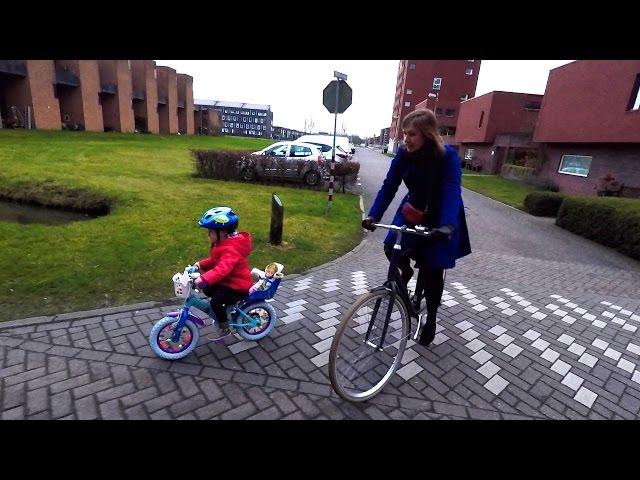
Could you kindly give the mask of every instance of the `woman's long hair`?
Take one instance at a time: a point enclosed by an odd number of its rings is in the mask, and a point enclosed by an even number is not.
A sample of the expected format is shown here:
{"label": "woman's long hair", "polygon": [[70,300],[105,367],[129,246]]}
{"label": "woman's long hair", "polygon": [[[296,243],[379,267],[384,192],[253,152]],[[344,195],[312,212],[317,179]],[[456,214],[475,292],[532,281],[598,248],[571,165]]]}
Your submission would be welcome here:
{"label": "woman's long hair", "polygon": [[428,109],[422,109],[418,110],[414,110],[404,117],[401,128],[404,129],[414,126],[425,138],[425,146],[439,155],[444,155],[445,152],[444,141],[440,134],[436,117],[433,111]]}

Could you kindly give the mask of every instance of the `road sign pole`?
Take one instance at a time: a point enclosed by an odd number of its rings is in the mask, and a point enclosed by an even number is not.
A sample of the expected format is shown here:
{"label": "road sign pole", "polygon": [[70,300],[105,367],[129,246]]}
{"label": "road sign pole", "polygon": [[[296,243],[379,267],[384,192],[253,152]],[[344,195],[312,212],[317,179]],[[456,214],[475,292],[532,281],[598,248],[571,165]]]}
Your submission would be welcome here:
{"label": "road sign pole", "polygon": [[339,92],[341,80],[338,80],[335,97],[334,129],[333,143],[333,147],[331,160],[330,165],[329,191],[328,202],[328,211],[332,211],[332,202],[334,179],[335,160],[336,138],[337,120],[337,116],[339,96]]}

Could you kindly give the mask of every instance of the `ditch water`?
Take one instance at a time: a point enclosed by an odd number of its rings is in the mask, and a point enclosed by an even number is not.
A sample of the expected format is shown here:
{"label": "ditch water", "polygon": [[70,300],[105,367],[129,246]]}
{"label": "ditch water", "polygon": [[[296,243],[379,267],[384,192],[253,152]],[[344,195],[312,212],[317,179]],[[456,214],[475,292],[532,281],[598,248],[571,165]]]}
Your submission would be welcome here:
{"label": "ditch water", "polygon": [[64,224],[76,221],[90,220],[97,217],[86,214],[30,205],[21,204],[12,202],[0,201],[0,221],[5,221],[23,224],[33,224],[58,225]]}

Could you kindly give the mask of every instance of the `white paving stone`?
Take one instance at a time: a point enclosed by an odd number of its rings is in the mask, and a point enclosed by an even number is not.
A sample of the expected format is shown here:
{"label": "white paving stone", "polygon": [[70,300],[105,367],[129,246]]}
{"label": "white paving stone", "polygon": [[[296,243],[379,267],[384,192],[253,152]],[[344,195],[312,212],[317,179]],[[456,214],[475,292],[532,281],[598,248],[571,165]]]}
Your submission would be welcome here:
{"label": "white paving stone", "polygon": [[481,364],[483,364],[493,357],[493,355],[483,349],[481,349],[471,356],[470,358]]}
{"label": "white paving stone", "polygon": [[500,289],[500,291],[507,292],[511,292],[512,290],[508,288],[505,287],[505,288]]}
{"label": "white paving stone", "polygon": [[319,351],[321,353],[325,351],[329,350],[330,347],[332,342],[332,338],[328,338],[324,340],[322,340],[322,341],[312,345],[312,347]]}
{"label": "white paving stone", "polygon": [[618,317],[614,317],[611,321],[613,322],[611,323],[615,323],[622,326],[626,323],[626,321]]}
{"label": "white paving stone", "polygon": [[484,305],[480,304],[473,306],[472,308],[475,310],[479,311],[483,311],[487,309],[488,307]]}
{"label": "white paving stone", "polygon": [[444,343],[447,339],[448,341],[449,337],[442,333],[437,333],[439,334],[436,334],[432,343],[432,344],[437,346],[438,345]]}
{"label": "white paving stone", "polygon": [[544,351],[550,344],[550,343],[544,340],[539,338],[534,342],[530,345],[533,347],[540,350],[540,351]]}
{"label": "white paving stone", "polygon": [[472,299],[477,297],[478,296],[472,293],[468,293],[464,295],[463,294],[463,298],[468,299]]}
{"label": "white paving stone", "polygon": [[514,341],[514,337],[511,336],[506,334],[504,334],[494,340],[498,343],[504,346],[508,345],[509,344]]}
{"label": "white paving stone", "polygon": [[563,379],[561,383],[565,385],[574,390],[578,390],[584,381],[584,379],[583,378],[578,376],[571,372],[568,372],[564,379]]}
{"label": "white paving stone", "polygon": [[635,370],[636,364],[627,360],[623,358],[621,358],[618,363],[617,366],[618,367],[630,373],[631,373]]}
{"label": "white paving stone", "polygon": [[631,319],[636,321],[640,321],[640,315],[632,314],[630,317]]}
{"label": "white paving stone", "polygon": [[483,348],[486,344],[481,341],[477,339],[475,339],[465,345],[466,347],[475,352]]}
{"label": "white paving stone", "polygon": [[490,299],[489,300],[496,303],[503,302],[504,300],[504,298],[497,296]]}
{"label": "white paving stone", "polygon": [[579,359],[578,361],[590,367],[592,367],[597,363],[598,359],[592,355],[588,353],[584,353]]}
{"label": "white paving stone", "polygon": [[609,306],[613,304],[610,302],[605,301],[602,301],[599,303]]}
{"label": "white paving stone", "polygon": [[340,289],[340,287],[335,286],[331,286],[326,288],[321,289],[322,291],[327,292],[335,291]]}
{"label": "white paving stone", "polygon": [[639,370],[635,370],[632,377],[632,381],[633,381],[640,384],[640,372]]}
{"label": "white paving stone", "polygon": [[315,333],[315,335],[319,337],[321,339],[325,339],[329,337],[334,335],[336,328],[334,327],[330,327],[328,328]]}
{"label": "white paving stone", "polygon": [[584,319],[591,321],[596,319],[596,316],[592,314],[586,313],[583,316],[582,314],[582,318],[586,318]]}
{"label": "white paving stone", "polygon": [[290,323],[294,321],[302,319],[305,316],[298,312],[284,317],[281,317],[282,322],[286,324]]}
{"label": "white paving stone", "polygon": [[307,301],[303,299],[298,299],[300,300],[293,301],[286,304],[289,307],[293,307],[305,304]]}
{"label": "white paving stone", "polygon": [[328,364],[329,360],[330,351],[328,350],[324,352],[323,352],[316,356],[311,358],[312,363],[313,363],[318,367],[322,367]]}
{"label": "white paving stone", "polygon": [[629,351],[636,354],[636,355],[640,355],[640,345],[638,345],[633,343],[629,343],[626,348]]}
{"label": "white paving stone", "polygon": [[562,317],[566,315],[567,315],[568,312],[565,311],[560,309],[558,309],[551,313],[554,315],[556,315]]}
{"label": "white paving stone", "polygon": [[510,383],[504,379],[504,378],[497,374],[496,374],[483,386],[490,391],[495,395],[497,395]]}
{"label": "white paving stone", "polygon": [[593,346],[599,349],[604,350],[609,346],[609,343],[597,338],[592,342],[592,344]]}
{"label": "white paving stone", "polygon": [[482,303],[482,301],[478,299],[471,299],[466,302],[474,306]]}
{"label": "white paving stone", "polygon": [[472,329],[468,329],[461,334],[459,335],[463,338],[468,341],[470,341],[476,338],[480,335],[479,333]]}
{"label": "white paving stone", "polygon": [[507,329],[499,325],[497,325],[488,330],[489,334],[490,333],[497,336],[501,335],[507,331]]}
{"label": "white paving stone", "polygon": [[538,311],[539,309],[536,307],[532,306],[528,306],[523,310],[530,313],[534,313]]}
{"label": "white paving stone", "polygon": [[510,307],[510,305],[509,304],[505,302],[501,302],[501,303],[496,304],[496,308],[501,309],[505,309]]}
{"label": "white paving stone", "polygon": [[283,311],[285,314],[290,315],[294,313],[301,312],[307,309],[307,308],[301,305],[299,305],[283,310]]}
{"label": "white paving stone", "polygon": [[596,320],[592,322],[592,326],[593,325],[598,328],[603,328],[607,325],[606,322],[600,321],[601,320]]}
{"label": "white paving stone", "polygon": [[585,352],[586,348],[578,343],[574,343],[569,346],[568,351],[569,351],[579,356],[583,354]]}
{"label": "white paving stone", "polygon": [[510,309],[512,308],[508,308],[504,310],[501,313],[505,315],[510,316],[514,315],[516,312],[517,314],[516,310]]}
{"label": "white paving stone", "polygon": [[577,307],[577,304],[570,302],[569,302],[564,305],[568,308],[572,308],[572,309]]}
{"label": "white paving stone", "polygon": [[502,350],[502,352],[508,355],[513,358],[514,358],[518,355],[524,350],[520,347],[515,344],[516,343],[512,343]]}
{"label": "white paving stone", "polygon": [[558,339],[558,341],[567,345],[569,345],[574,342],[575,338],[565,333],[563,333]]}
{"label": "white paving stone", "polygon": [[560,375],[565,376],[572,366],[562,360],[558,360],[549,368],[553,371],[560,374]]}
{"label": "white paving stone", "polygon": [[637,328],[636,326],[631,325],[627,323],[628,324],[623,325],[623,329],[633,332],[636,332]]}
{"label": "white paving stone", "polygon": [[340,307],[340,306],[338,303],[334,302],[324,305],[321,305],[320,308],[324,311],[330,310],[333,309]]}
{"label": "white paving stone", "polygon": [[586,313],[588,311],[582,308],[575,308],[572,310],[578,314],[582,315]]}
{"label": "white paving stone", "polygon": [[499,371],[500,371],[500,367],[490,361],[485,362],[480,368],[477,369],[477,372],[481,374],[487,378],[491,378],[494,375]]}
{"label": "white paving stone", "polygon": [[532,317],[537,319],[540,320],[541,320],[547,317],[547,315],[543,313],[539,312],[537,312],[533,314]]}
{"label": "white paving stone", "polygon": [[307,289],[311,288],[309,287],[311,286],[301,286],[293,288],[293,291],[301,291]]}
{"label": "white paving stone", "polygon": [[399,375],[406,381],[410,379],[421,372],[424,368],[415,362],[411,362],[404,366],[397,371],[398,376]]}
{"label": "white paving stone", "polygon": [[627,315],[625,316],[630,316],[633,312],[630,311],[625,309],[621,309],[623,310],[620,310],[620,314]]}
{"label": "white paving stone", "polygon": [[326,319],[338,316],[339,314],[340,316],[340,312],[334,309],[330,310],[328,310],[319,314],[320,317],[326,320]]}
{"label": "white paving stone", "polygon": [[465,320],[453,325],[457,328],[463,331],[473,327],[473,324]]}
{"label": "white paving stone", "polygon": [[622,308],[621,306],[615,305],[611,305],[610,308],[618,310],[621,310]]}
{"label": "white paving stone", "polygon": [[567,315],[563,317],[560,320],[571,325],[572,324],[577,320],[577,319],[569,315]]}
{"label": "white paving stone", "polygon": [[608,347],[604,353],[604,357],[605,356],[612,359],[616,361],[621,357],[621,353],[616,350]]}
{"label": "white paving stone", "polygon": [[534,330],[531,329],[524,333],[523,335],[524,337],[529,339],[531,340],[535,340],[542,335],[540,333]]}
{"label": "white paving stone", "polygon": [[401,363],[402,364],[404,365],[410,362],[416,358],[420,356],[421,355],[414,350],[409,348],[405,350]]}
{"label": "white paving stone", "polygon": [[519,302],[524,300],[524,298],[520,296],[513,296],[512,299],[513,301],[517,301]]}
{"label": "white paving stone", "polygon": [[561,303],[565,303],[569,302],[569,300],[565,298],[561,297],[556,300]]}
{"label": "white paving stone", "polygon": [[527,307],[531,305],[531,302],[525,301],[527,300],[523,300],[518,302],[518,305],[520,305],[524,307]]}
{"label": "white paving stone", "polygon": [[445,302],[442,304],[448,307],[454,306],[459,304],[458,303],[458,302],[454,300],[449,300]]}
{"label": "white paving stone", "polygon": [[326,320],[317,323],[318,326],[323,329],[336,325],[340,323],[339,319],[338,321],[334,316],[334,318],[330,318]]}
{"label": "white paving stone", "polygon": [[610,312],[606,311],[601,314],[601,315],[606,317],[609,318],[614,318],[615,316],[616,315]]}
{"label": "white paving stone", "polygon": [[369,292],[369,290],[367,289],[362,289],[358,290],[355,290],[351,293],[357,295],[361,295]]}
{"label": "white paving stone", "polygon": [[558,309],[559,307],[559,306],[552,303],[550,304],[548,304],[544,307],[550,310],[554,310],[554,311]]}
{"label": "white paving stone", "polygon": [[574,397],[575,400],[584,405],[588,408],[591,408],[597,397],[597,394],[590,390],[585,387],[581,387],[578,391]]}
{"label": "white paving stone", "polygon": [[544,359],[552,363],[556,361],[559,358],[560,354],[554,350],[550,348],[548,348],[539,356]]}

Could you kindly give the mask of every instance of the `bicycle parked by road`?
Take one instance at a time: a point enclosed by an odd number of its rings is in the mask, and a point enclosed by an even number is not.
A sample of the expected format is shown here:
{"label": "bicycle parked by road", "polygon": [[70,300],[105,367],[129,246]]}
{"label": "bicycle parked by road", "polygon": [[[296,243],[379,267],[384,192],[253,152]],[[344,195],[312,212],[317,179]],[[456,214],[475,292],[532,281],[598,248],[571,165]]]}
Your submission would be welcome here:
{"label": "bicycle parked by road", "polygon": [[[169,312],[152,327],[149,336],[149,342],[152,349],[161,359],[176,360],[185,357],[196,348],[200,335],[199,329],[206,327],[205,321],[190,312],[190,308],[194,307],[208,315],[212,320],[212,326],[217,320],[208,300],[197,296],[198,291],[194,285],[194,280],[200,276],[200,272],[195,272],[193,267],[186,266],[183,273],[177,273],[173,276],[174,290],[177,297],[185,299],[183,307],[179,311]],[[226,312],[232,334],[235,328],[237,334],[241,337],[248,340],[258,340],[269,334],[274,327],[277,320],[277,315],[274,308],[266,301],[274,296],[282,278],[275,278],[266,290],[258,290],[251,294],[244,300],[228,306]],[[221,342],[229,335],[210,340]]]}
{"label": "bicycle parked by road", "polygon": [[407,286],[402,279],[397,266],[401,249],[400,244],[403,233],[429,237],[432,232],[418,225],[414,228],[376,223],[375,226],[397,231],[396,239],[391,257],[386,281],[381,285],[360,296],[344,314],[333,338],[329,356],[329,373],[332,387],[341,398],[355,402],[366,401],[378,394],[390,380],[399,366],[411,333],[412,319],[416,320],[416,329],[412,339],[417,339],[422,323],[422,315],[413,307]]}

